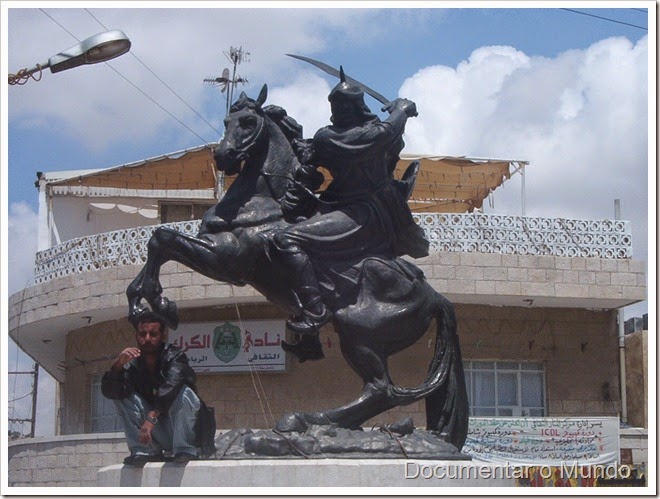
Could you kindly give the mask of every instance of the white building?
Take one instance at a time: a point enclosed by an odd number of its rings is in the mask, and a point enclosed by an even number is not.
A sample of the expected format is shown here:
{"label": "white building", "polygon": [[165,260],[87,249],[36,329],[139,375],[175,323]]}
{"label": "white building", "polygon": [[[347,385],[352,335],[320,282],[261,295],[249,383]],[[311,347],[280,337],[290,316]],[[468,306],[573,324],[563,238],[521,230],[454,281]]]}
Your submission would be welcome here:
{"label": "white building", "polygon": [[[410,206],[431,243],[431,255],[416,261],[434,288],[455,303],[473,416],[597,417],[622,415],[622,403],[618,309],[646,299],[645,262],[633,259],[630,224],[626,221],[554,219],[484,214],[478,210],[488,195],[515,172],[523,173],[526,162],[424,157]],[[71,441],[109,438],[113,441],[103,452],[116,462],[125,452],[120,434],[104,435],[120,429],[112,407],[100,394],[99,378],[122,348],[133,343],[133,331],[128,322],[125,290],[145,262],[147,241],[156,225],[169,223],[183,232],[195,234],[202,214],[219,199],[232,180],[218,175],[214,167],[211,144],[197,148],[108,169],[38,174],[40,211],[39,244],[33,285],[9,298],[9,333],[13,340],[55,378],[60,388],[57,446],[69,448]],[[327,358],[302,364],[283,357],[277,368],[256,371],[200,369],[199,386],[203,398],[216,408],[218,428],[266,427],[290,410],[311,410],[343,404],[359,393],[360,382],[341,357],[333,329],[329,324],[320,332]],[[167,263],[160,273],[165,295],[178,303],[183,331],[237,321],[266,323],[284,336],[284,315],[250,287],[240,288],[208,279],[179,264]],[[392,359],[394,378],[402,384],[416,384],[426,369],[431,339],[430,335]],[[77,481],[62,472],[63,480],[41,476],[44,465],[20,461],[29,450],[23,442],[9,450],[14,484],[69,484]],[[417,425],[424,425],[424,404],[418,403],[391,410],[373,424],[413,416]],[[77,484],[90,484],[98,462],[88,460],[79,464]],[[169,340],[187,342],[178,331]],[[402,170],[413,156],[401,160]]]}

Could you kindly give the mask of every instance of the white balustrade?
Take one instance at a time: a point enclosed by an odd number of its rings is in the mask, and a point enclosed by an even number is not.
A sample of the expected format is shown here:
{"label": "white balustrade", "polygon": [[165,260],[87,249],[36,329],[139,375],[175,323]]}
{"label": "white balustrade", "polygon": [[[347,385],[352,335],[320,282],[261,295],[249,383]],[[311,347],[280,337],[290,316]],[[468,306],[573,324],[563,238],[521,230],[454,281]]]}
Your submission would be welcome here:
{"label": "white balustrade", "polygon": [[433,250],[443,252],[475,252],[526,255],[546,255],[566,257],[586,257],[610,259],[623,259],[632,257],[632,236],[629,222],[620,220],[585,220],[498,215],[475,213],[446,214],[440,213],[415,213],[414,217],[418,224],[423,227]]}
{"label": "white balustrade", "polygon": [[[526,255],[547,255],[567,257],[586,257],[610,259],[624,259],[632,257],[632,242],[630,222],[618,220],[585,220],[512,216],[475,213],[446,214],[440,213],[413,213],[415,220],[424,229],[432,251],[443,252],[475,252]],[[36,254],[34,285],[75,274],[118,266],[143,264],[146,260],[148,241],[155,229],[162,226],[167,226],[186,234],[195,235],[199,228],[200,220],[189,221],[125,229],[73,239]]]}

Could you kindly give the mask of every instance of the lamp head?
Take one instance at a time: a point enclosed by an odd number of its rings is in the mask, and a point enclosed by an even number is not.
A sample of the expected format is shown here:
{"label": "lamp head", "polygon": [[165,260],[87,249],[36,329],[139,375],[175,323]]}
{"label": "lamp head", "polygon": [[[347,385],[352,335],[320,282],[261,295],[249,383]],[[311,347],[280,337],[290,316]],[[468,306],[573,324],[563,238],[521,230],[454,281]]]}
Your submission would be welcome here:
{"label": "lamp head", "polygon": [[131,43],[127,36],[120,30],[114,30],[98,34],[88,38],[77,45],[71,48],[49,58],[48,65],[52,73],[56,73],[82,65],[103,62],[110,60],[123,54],[130,50]]}

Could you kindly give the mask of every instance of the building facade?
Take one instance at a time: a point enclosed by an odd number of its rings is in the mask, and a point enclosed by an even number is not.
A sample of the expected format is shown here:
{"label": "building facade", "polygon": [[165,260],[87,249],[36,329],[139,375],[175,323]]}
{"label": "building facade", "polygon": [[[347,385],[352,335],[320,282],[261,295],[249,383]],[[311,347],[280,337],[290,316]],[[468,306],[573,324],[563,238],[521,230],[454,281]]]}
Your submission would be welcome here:
{"label": "building facade", "polygon": [[[455,158],[429,158],[410,206],[431,243],[431,255],[415,261],[434,288],[455,304],[472,416],[518,417],[618,416],[622,410],[619,308],[646,299],[645,262],[633,259],[630,223],[617,220],[574,220],[481,214],[478,210],[484,198],[509,175],[516,162],[476,162]],[[146,244],[155,227],[166,224],[194,236],[202,213],[220,198],[232,179],[216,177],[209,146],[204,147],[113,169],[40,175],[40,245],[33,284],[9,298],[9,333],[19,346],[36,360],[60,383],[57,433],[63,435],[111,432],[120,430],[112,405],[100,395],[100,379],[118,353],[136,340],[127,318],[126,288],[139,272],[146,257]],[[239,287],[213,281],[171,261],[160,271],[164,295],[178,303],[181,326],[169,336],[196,359],[201,396],[215,408],[218,428],[268,428],[286,412],[324,409],[341,405],[358,396],[362,383],[342,358],[337,337],[330,324],[320,332],[326,358],[301,364],[278,349],[273,337],[291,334],[284,330],[285,315],[249,286]],[[242,366],[225,359],[209,365],[195,338],[229,326],[242,330],[238,350],[247,350],[247,330],[252,328],[251,347],[271,345],[259,366],[257,349]],[[416,386],[423,380],[433,349],[436,335],[430,331],[419,342],[391,359],[392,378],[400,385]],[[379,425],[411,416],[418,427],[426,424],[422,402],[393,409],[366,424]],[[452,186],[448,195],[429,194],[441,178]],[[461,198],[461,186],[473,189]]]}

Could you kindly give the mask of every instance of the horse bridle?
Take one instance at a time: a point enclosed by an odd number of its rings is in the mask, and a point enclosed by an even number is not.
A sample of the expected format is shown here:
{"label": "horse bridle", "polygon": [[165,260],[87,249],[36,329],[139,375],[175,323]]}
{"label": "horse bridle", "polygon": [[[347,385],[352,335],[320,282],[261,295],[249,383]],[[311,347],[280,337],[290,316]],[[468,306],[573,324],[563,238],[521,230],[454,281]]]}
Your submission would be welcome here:
{"label": "horse bridle", "polygon": [[258,143],[258,140],[262,133],[265,126],[266,117],[259,115],[261,119],[259,126],[255,131],[249,138],[246,145],[245,145],[240,148],[235,148],[237,158],[241,156],[247,156],[247,151],[252,147]]}

